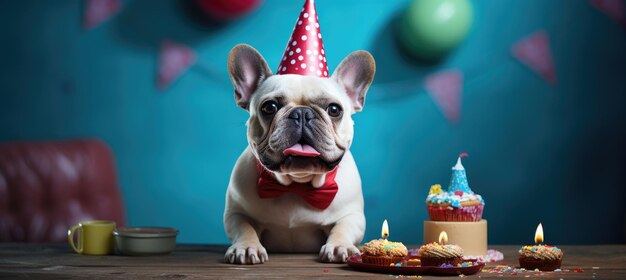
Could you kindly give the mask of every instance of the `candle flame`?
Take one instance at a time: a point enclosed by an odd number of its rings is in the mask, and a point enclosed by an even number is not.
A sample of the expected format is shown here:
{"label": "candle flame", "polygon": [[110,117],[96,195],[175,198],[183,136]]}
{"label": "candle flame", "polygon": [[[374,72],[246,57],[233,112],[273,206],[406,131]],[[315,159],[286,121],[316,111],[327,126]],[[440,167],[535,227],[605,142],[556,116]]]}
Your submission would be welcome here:
{"label": "candle flame", "polygon": [[381,233],[381,237],[386,240],[389,235],[389,232],[388,223],[386,219],[385,219],[382,225]]}
{"label": "candle flame", "polygon": [[536,230],[535,237],[535,243],[538,244],[543,243],[544,241],[544,236],[542,224],[540,223],[537,228]]}
{"label": "candle flame", "polygon": [[446,232],[444,231],[442,231],[439,236],[439,240],[438,238],[440,244],[446,244],[448,241],[448,237]]}

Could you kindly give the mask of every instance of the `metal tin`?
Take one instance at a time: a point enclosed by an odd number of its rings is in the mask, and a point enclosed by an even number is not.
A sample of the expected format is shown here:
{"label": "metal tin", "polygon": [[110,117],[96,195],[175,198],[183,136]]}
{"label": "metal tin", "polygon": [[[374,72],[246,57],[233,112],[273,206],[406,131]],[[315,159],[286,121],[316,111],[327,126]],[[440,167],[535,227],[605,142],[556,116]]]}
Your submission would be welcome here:
{"label": "metal tin", "polygon": [[150,255],[167,254],[174,250],[176,243],[176,237],[179,231],[173,228],[153,227],[123,227],[117,229],[113,232],[116,251],[124,255]]}

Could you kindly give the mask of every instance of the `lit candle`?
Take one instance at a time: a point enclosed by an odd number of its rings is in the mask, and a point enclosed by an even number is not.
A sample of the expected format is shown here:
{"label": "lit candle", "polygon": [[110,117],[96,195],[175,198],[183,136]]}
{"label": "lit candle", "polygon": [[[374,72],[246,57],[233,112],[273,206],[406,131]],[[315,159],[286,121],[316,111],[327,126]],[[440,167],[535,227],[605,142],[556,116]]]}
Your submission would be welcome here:
{"label": "lit candle", "polygon": [[445,245],[448,241],[448,237],[446,232],[444,231],[443,230],[440,234],[438,239],[440,244]]}
{"label": "lit candle", "polygon": [[535,244],[540,245],[544,240],[543,228],[541,223],[540,223],[537,228],[536,231],[534,241],[535,239]]}
{"label": "lit candle", "polygon": [[387,240],[388,236],[389,236],[389,232],[388,223],[386,219],[385,219],[382,225],[381,234],[381,236],[383,240]]}

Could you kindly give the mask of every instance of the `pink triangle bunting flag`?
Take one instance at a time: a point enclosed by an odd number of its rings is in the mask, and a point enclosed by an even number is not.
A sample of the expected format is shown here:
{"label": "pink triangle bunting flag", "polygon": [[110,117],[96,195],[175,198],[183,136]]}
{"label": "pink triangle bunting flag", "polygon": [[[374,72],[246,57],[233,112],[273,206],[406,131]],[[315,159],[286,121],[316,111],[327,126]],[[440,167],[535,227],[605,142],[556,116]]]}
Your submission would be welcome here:
{"label": "pink triangle bunting flag", "polygon": [[537,73],[543,78],[552,84],[556,83],[557,80],[556,75],[556,71],[553,62],[548,36],[546,32],[542,30],[534,33],[529,36],[522,39],[512,46],[512,52],[513,56]]}
{"label": "pink triangle bunting flag", "polygon": [[595,7],[604,13],[609,17],[614,20],[623,27],[626,28],[626,14],[624,0],[590,0],[590,3]]}
{"label": "pink triangle bunting flag", "polygon": [[429,75],[425,80],[425,87],[430,95],[449,122],[454,123],[458,122],[460,118],[462,86],[463,82],[463,74],[458,70],[450,70],[442,72]]}
{"label": "pink triangle bunting flag", "polygon": [[158,66],[157,86],[162,90],[166,88],[175,80],[180,76],[191,66],[196,62],[197,56],[196,52],[192,49],[184,45],[172,41],[166,40],[161,45]]}
{"label": "pink triangle bunting flag", "polygon": [[87,0],[85,3],[85,8],[83,18],[83,27],[85,30],[89,30],[97,26],[105,21],[111,17],[119,11],[122,5],[121,0]]}

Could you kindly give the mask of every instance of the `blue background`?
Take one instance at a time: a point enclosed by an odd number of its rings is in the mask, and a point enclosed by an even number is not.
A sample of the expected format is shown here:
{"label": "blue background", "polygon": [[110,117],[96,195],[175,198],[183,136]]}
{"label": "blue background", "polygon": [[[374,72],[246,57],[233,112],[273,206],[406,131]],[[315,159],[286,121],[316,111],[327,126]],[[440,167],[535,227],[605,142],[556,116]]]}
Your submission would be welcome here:
{"label": "blue background", "polygon": [[[398,12],[406,8],[407,1],[318,0],[317,6],[330,69],[334,69],[343,57],[357,49],[370,50],[378,62],[378,71],[363,112],[356,115],[355,138],[352,150],[361,172],[366,204],[367,227],[366,240],[378,237],[383,219],[389,219],[391,238],[411,244],[422,243],[422,223],[427,217],[424,201],[431,183],[447,184],[457,155],[463,151],[471,155],[464,160],[471,188],[486,198],[485,218],[489,220],[489,242],[516,244],[531,243],[537,223],[543,222],[548,244],[621,243],[625,241],[626,109],[626,30],[584,1],[495,1],[473,1],[475,20],[467,40],[440,65],[419,65],[405,58],[394,43],[392,31]],[[0,5],[0,74],[0,140],[59,139],[96,136],[107,142],[115,153],[129,224],[173,226],[181,230],[179,242],[206,243],[227,243],[222,224],[224,197],[231,169],[246,144],[246,112],[236,107],[226,68],[227,52],[238,43],[250,43],[264,55],[273,70],[277,66],[303,1],[266,0],[253,14],[226,25],[208,25],[194,19],[184,1],[125,0],[123,10],[111,20],[88,32],[81,29],[83,2],[75,1],[3,1]],[[465,73],[461,122],[449,124],[420,84],[425,74],[456,67]],[[540,29],[548,31],[559,82],[552,86],[510,56],[511,43]],[[156,90],[155,75],[159,42],[166,38],[183,42],[198,51],[200,61],[166,91]]]}

